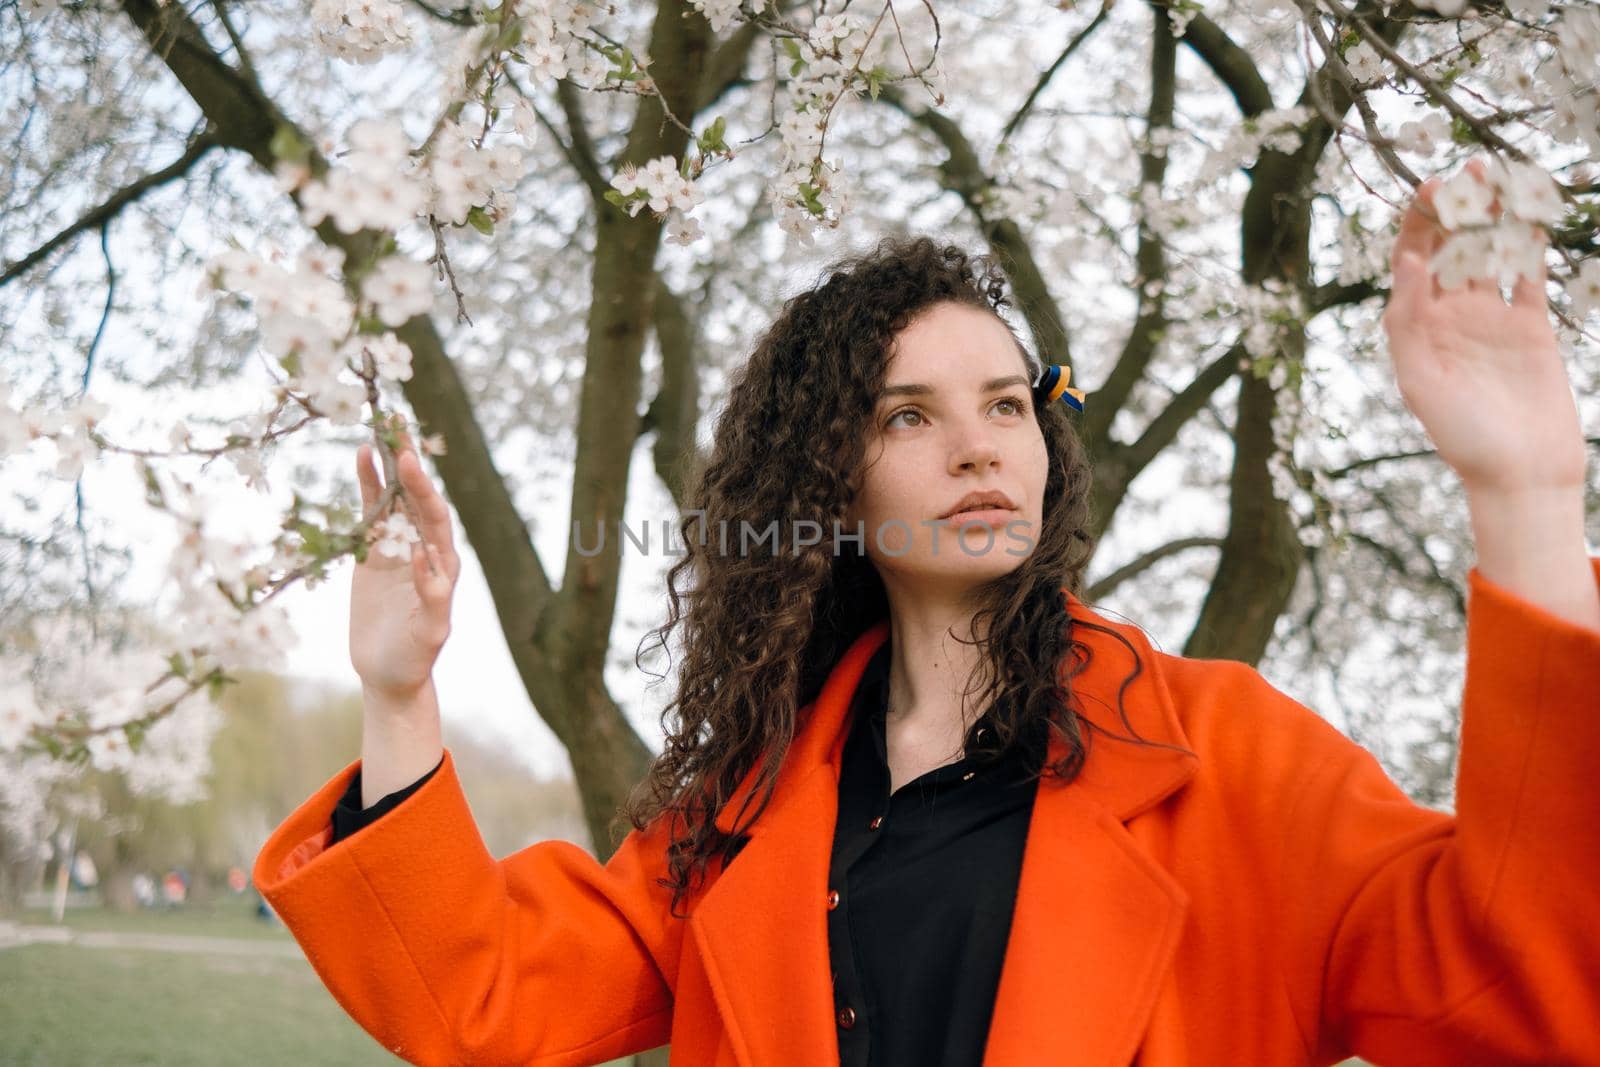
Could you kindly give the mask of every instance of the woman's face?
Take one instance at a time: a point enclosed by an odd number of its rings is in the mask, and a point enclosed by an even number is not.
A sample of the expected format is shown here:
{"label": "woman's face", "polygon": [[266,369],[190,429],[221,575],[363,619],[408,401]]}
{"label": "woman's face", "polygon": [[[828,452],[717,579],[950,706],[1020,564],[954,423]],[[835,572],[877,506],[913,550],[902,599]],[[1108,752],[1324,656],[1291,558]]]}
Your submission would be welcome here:
{"label": "woman's face", "polygon": [[[1048,466],[1047,448],[1034,414],[1030,375],[1008,327],[993,312],[965,305],[942,302],[927,309],[898,334],[891,348],[884,391],[879,397],[867,433],[863,476],[843,533],[855,533],[857,520],[864,525],[863,547],[886,582],[959,589],[1012,572],[1032,552],[1038,538]],[[997,493],[1001,501],[963,510],[960,502],[972,493]]]}

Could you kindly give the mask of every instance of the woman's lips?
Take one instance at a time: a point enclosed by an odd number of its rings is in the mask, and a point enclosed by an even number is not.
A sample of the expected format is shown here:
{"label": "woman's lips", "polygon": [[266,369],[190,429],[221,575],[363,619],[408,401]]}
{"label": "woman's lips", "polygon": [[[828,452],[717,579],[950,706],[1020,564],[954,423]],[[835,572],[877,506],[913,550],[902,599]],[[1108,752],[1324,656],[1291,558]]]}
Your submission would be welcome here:
{"label": "woman's lips", "polygon": [[968,511],[958,512],[945,518],[943,522],[957,527],[967,524],[983,524],[993,526],[1003,526],[1016,519],[1017,513],[1014,509],[987,507]]}

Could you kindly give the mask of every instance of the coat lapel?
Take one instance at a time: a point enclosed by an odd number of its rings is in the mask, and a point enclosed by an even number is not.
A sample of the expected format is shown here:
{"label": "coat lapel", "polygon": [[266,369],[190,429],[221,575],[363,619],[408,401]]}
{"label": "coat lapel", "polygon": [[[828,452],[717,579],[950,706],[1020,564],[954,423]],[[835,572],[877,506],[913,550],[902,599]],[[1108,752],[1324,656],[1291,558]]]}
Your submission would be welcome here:
{"label": "coat lapel", "polygon": [[[1027,837],[1016,905],[988,1040],[984,1067],[1047,1063],[1087,1067],[1124,1067],[1131,1061],[1178,943],[1189,898],[1179,884],[1144,852],[1123,823],[1182,787],[1198,769],[1195,756],[1165,748],[1143,748],[1093,731],[1085,768],[1071,784],[1042,779]],[[808,705],[767,809],[747,831],[750,840],[709,889],[688,919],[737,1057],[743,1067],[837,1063],[825,904],[846,715],[865,665],[890,632],[886,619],[862,634],[839,660],[814,703]],[[1072,616],[1112,628],[1137,649],[1145,670],[1127,686],[1123,706],[1140,737],[1188,748],[1149,641],[1134,627],[1106,621],[1069,594]],[[1134,666],[1131,653],[1113,636],[1078,627],[1074,637],[1092,649],[1090,664],[1071,681],[1076,714],[1109,734],[1129,735],[1117,712],[1117,691]],[[752,772],[717,819],[726,832],[741,801],[754,787]],[[1050,758],[1062,755],[1061,743],[1052,736]]]}

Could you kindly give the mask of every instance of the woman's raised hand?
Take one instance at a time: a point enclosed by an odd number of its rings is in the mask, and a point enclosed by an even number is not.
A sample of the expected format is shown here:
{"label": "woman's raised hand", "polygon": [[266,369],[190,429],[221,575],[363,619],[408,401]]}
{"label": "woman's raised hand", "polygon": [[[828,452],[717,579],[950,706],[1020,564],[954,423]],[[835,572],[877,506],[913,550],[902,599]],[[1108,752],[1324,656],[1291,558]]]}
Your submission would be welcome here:
{"label": "woman's raised hand", "polygon": [[[435,660],[450,631],[450,602],[461,565],[453,544],[450,508],[425,471],[408,435],[402,432],[397,457],[399,481],[416,519],[420,540],[410,544],[409,560],[394,558],[369,545],[365,561],[357,563],[352,582],[349,638],[351,662],[367,692],[400,701],[410,698],[429,681]],[[357,451],[357,469],[364,512],[371,509],[383,491],[371,444],[362,444]],[[388,515],[405,515],[398,498],[390,503]]]}
{"label": "woman's raised hand", "polygon": [[[1424,182],[1406,211],[1392,255],[1394,285],[1382,320],[1402,399],[1423,425],[1442,459],[1457,471],[1470,493],[1518,494],[1531,490],[1582,493],[1587,458],[1578,411],[1561,349],[1547,310],[1544,249],[1547,238],[1542,228],[1523,223],[1505,232],[1526,234],[1516,254],[1525,256],[1531,271],[1518,277],[1508,304],[1493,278],[1474,278],[1451,289],[1442,288],[1431,267],[1453,235],[1443,226],[1434,198],[1443,186],[1437,178]],[[1478,189],[1492,219],[1502,221],[1501,189],[1486,162],[1475,158],[1453,182],[1469,190]]]}

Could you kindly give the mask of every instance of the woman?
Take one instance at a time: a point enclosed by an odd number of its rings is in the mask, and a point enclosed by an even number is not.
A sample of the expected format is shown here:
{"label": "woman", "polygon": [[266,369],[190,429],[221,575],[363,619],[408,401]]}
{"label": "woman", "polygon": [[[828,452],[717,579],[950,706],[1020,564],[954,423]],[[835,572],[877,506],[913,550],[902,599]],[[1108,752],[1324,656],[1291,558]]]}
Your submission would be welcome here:
{"label": "woman", "polygon": [[[925,240],[887,242],[787,303],[733,387],[672,575],[667,633],[681,625],[685,654],[665,748],[626,810],[633,825],[607,864],[568,842],[544,841],[496,862],[485,849],[442,745],[431,679],[457,570],[447,507],[407,446],[399,477],[422,518],[424,543],[399,570],[369,556],[353,583],[352,656],[367,698],[362,753],[276,829],[257,859],[254,878],[346,1011],[388,1048],[415,1063],[594,1064],[671,1041],[673,1062],[696,1067],[841,1064],[1322,1065],[1353,1055],[1398,1064],[1600,1063],[1600,713],[1600,561],[1587,558],[1582,529],[1584,441],[1538,283],[1523,282],[1509,307],[1491,288],[1439,292],[1424,263],[1441,236],[1429,219],[1430,182],[1404,220],[1386,324],[1402,394],[1469,488],[1480,561],[1471,572],[1458,817],[1411,804],[1370,755],[1242,664],[1160,654],[1136,627],[1107,621],[1075,597],[1086,562],[1089,469],[1064,405],[1029,388],[1040,374],[997,313],[1004,291],[991,266]],[[368,502],[380,491],[365,447],[357,461]],[[742,522],[761,533],[776,520],[778,543],[739,541]]]}

